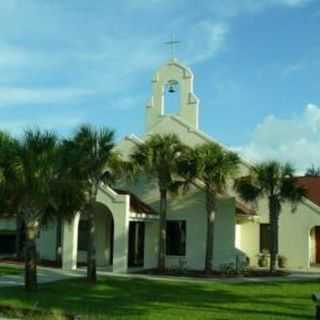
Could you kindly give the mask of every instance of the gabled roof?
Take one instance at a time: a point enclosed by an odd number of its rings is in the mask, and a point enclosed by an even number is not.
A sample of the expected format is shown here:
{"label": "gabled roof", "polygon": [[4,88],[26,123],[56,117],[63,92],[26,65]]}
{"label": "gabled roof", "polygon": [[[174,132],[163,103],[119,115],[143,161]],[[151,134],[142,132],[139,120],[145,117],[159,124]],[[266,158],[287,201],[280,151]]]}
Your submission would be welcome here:
{"label": "gabled roof", "polygon": [[[147,132],[144,134],[143,139],[144,139],[154,132],[157,128],[157,127],[161,125],[162,121],[165,121],[170,120],[174,122],[178,125],[186,129],[189,133],[194,135],[198,137],[201,142],[199,143],[204,143],[211,142],[217,144],[223,148],[228,151],[235,151],[228,147],[227,145],[223,144],[215,139],[208,135],[200,129],[199,128],[197,129],[192,127],[185,121],[175,114],[165,114],[160,117],[159,116],[159,121]],[[254,164],[254,162],[248,159],[247,159],[242,155],[240,155],[240,160],[242,164],[248,168],[251,168]]]}
{"label": "gabled roof", "polygon": [[302,177],[296,177],[297,185],[306,189],[306,198],[307,198],[311,201],[318,206],[320,206],[320,176],[306,176]]}
{"label": "gabled roof", "polygon": [[114,191],[119,194],[129,195],[130,197],[130,210],[135,213],[142,213],[150,215],[158,215],[158,213],[150,206],[137,197],[136,195],[129,191],[115,188],[113,188]]}

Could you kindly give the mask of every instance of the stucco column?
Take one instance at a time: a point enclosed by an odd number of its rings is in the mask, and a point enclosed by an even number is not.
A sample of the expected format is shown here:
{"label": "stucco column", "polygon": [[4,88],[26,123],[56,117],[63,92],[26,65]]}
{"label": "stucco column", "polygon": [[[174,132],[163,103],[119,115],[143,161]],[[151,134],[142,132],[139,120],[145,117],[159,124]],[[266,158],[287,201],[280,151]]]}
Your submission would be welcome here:
{"label": "stucco column", "polygon": [[111,218],[107,215],[103,213],[98,213],[100,214],[96,214],[95,218],[96,228],[95,238],[96,244],[96,252],[97,266],[102,267],[107,265],[108,264],[106,254],[108,242],[107,244],[107,220]]}
{"label": "stucco column", "polygon": [[127,272],[128,266],[128,235],[129,227],[130,205],[130,196],[126,194],[118,194],[107,186],[102,186],[99,190],[96,201],[106,206],[112,214],[114,222],[114,235],[113,258],[113,272],[122,273]]}
{"label": "stucco column", "polygon": [[78,237],[78,228],[80,217],[80,213],[77,213],[74,218],[71,222],[64,221],[63,225],[63,229],[62,252],[62,268],[65,270],[75,270],[77,267],[77,259]]}
{"label": "stucco column", "polygon": [[158,246],[159,240],[159,221],[151,221],[145,223],[145,231],[144,252],[144,269],[149,269],[156,268],[158,264],[158,250],[159,244]]}
{"label": "stucco column", "polygon": [[128,244],[129,222],[129,196],[126,195],[124,201],[118,205],[118,215],[116,212],[114,215],[114,243],[113,264],[113,272],[122,273],[127,272],[128,268]]}

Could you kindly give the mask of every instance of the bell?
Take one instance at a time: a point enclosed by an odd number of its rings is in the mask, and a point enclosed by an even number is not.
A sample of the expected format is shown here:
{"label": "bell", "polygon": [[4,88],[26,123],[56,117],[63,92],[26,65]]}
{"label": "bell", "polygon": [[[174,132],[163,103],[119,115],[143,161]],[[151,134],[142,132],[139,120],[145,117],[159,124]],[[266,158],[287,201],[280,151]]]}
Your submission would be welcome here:
{"label": "bell", "polygon": [[174,93],[176,92],[176,88],[178,84],[179,83],[175,80],[169,80],[168,83],[168,92],[170,93]]}
{"label": "bell", "polygon": [[171,93],[175,93],[176,91],[175,86],[174,85],[170,85],[168,89],[168,92]]}

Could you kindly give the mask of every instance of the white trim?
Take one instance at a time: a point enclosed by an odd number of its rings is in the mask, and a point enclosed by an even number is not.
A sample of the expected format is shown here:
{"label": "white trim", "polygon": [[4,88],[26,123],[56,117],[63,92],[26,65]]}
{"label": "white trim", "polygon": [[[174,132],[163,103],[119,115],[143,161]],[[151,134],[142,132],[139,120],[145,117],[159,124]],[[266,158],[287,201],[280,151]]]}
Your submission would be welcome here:
{"label": "white trim", "polygon": [[143,143],[143,140],[137,136],[133,134],[128,135],[130,136],[126,136],[125,135],[124,140],[126,140],[130,141],[136,144],[140,144]]}
{"label": "white trim", "polygon": [[124,194],[119,194],[117,193],[112,189],[108,186],[104,185],[100,185],[99,188],[100,191],[107,195],[111,197],[112,201],[118,203],[122,203],[126,201],[126,198],[130,195]]}
{"label": "white trim", "polygon": [[303,198],[301,203],[305,205],[311,209],[315,211],[315,212],[320,214],[320,207],[313,202],[307,198],[303,197],[305,198]]}
{"label": "white trim", "polygon": [[130,221],[157,221],[159,220],[159,216],[157,215],[152,215],[144,213],[140,213],[130,212],[130,213],[129,217]]}

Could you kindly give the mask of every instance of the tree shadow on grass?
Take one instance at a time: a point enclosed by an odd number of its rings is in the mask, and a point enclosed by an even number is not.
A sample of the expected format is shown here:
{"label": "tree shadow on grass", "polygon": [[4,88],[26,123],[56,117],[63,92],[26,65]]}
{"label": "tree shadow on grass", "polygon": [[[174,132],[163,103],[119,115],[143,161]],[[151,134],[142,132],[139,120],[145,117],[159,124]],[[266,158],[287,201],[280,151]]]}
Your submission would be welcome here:
{"label": "tree shadow on grass", "polygon": [[213,282],[209,283],[198,283],[166,281],[153,281],[138,279],[110,278],[101,278],[96,286],[90,285],[83,279],[63,281],[49,284],[41,285],[38,292],[28,294],[21,288],[3,288],[0,292],[0,302],[28,306],[36,305],[42,308],[61,310],[78,314],[84,314],[93,319],[99,315],[105,315],[106,319],[124,318],[129,319],[214,319],[218,320],[229,319],[312,319],[313,309],[309,291],[317,286],[317,283],[291,284],[278,283],[274,286],[262,284],[226,284]]}

